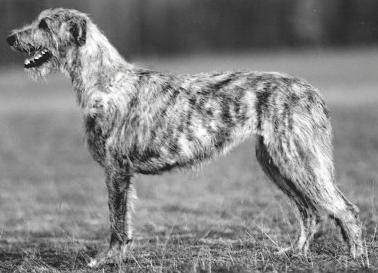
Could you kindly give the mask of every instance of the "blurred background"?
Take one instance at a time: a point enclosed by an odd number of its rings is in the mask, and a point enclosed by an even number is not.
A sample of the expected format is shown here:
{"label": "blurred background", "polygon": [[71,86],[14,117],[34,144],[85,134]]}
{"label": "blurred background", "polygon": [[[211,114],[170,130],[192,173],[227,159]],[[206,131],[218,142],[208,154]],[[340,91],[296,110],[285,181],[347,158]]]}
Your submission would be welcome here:
{"label": "blurred background", "polygon": [[[334,131],[337,183],[344,193],[360,207],[371,265],[378,267],[377,221],[378,141],[378,1],[374,0],[66,0],[0,0],[0,272],[85,272],[85,259],[106,246],[108,226],[107,197],[102,170],[91,158],[83,142],[82,116],[68,79],[59,74],[49,76],[46,82],[32,82],[23,70],[23,57],[9,49],[5,39],[11,29],[30,23],[45,8],[63,7],[79,9],[89,15],[121,53],[133,62],[153,69],[178,73],[192,73],[215,70],[262,70],[286,72],[306,79],[321,91],[330,109]],[[336,228],[332,228],[313,243],[311,261],[277,259],[270,254],[277,245],[286,246],[293,241],[297,229],[293,214],[286,204],[285,198],[265,176],[254,158],[254,141],[247,141],[226,157],[192,171],[153,176],[139,176],[136,183],[139,200],[136,207],[134,251],[127,268],[151,269],[162,268],[176,272],[210,262],[214,272],[288,271],[295,270],[344,271],[359,265],[338,256],[345,254]],[[240,269],[229,270],[234,265]]]}
{"label": "blurred background", "polygon": [[[287,1],[277,0],[173,0],[82,0],[78,1],[74,0],[0,0],[1,15],[0,22],[0,33],[5,34],[14,27],[28,23],[43,9],[61,6],[78,9],[89,14],[123,54],[131,56],[186,54],[201,52],[225,51],[267,49],[273,50],[282,48],[315,47],[342,47],[374,45],[378,40],[378,2],[374,0],[291,0]],[[1,63],[9,63],[15,60],[13,54],[2,54]],[[8,52],[7,44],[1,43],[0,52]]]}

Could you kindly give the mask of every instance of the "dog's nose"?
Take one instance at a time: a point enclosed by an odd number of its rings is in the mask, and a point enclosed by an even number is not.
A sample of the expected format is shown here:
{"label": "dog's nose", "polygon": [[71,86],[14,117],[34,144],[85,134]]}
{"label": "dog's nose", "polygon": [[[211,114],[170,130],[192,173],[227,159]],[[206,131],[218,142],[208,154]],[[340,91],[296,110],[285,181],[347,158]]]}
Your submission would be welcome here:
{"label": "dog's nose", "polygon": [[13,34],[13,35],[8,36],[7,39],[6,39],[9,45],[12,46],[15,44],[16,40],[16,35]]}

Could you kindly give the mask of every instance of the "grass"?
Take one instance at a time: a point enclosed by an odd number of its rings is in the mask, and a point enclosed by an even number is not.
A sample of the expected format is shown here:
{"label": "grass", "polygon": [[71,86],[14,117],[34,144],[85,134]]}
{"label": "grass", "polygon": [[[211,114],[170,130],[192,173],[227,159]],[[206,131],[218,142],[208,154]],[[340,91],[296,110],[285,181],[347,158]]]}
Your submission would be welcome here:
{"label": "grass", "polygon": [[86,260],[107,245],[108,231],[106,196],[103,173],[90,157],[84,146],[80,111],[75,104],[69,81],[54,75],[47,84],[30,82],[18,67],[13,70],[2,70],[0,74],[0,208],[0,272],[217,272],[279,272],[294,271],[327,272],[342,271],[357,272],[378,270],[377,216],[378,146],[378,95],[377,88],[378,54],[375,50],[355,50],[339,52],[284,52],[269,54],[212,55],[160,60],[154,59],[140,61],[164,70],[183,72],[236,69],[284,71],[304,77],[322,90],[331,110],[335,135],[335,153],[338,184],[348,197],[360,206],[371,269],[362,268],[359,263],[350,259],[340,237],[339,231],[329,222],[325,223],[324,231],[311,245],[309,258],[278,256],[273,253],[277,246],[288,246],[294,239],[297,229],[295,219],[285,198],[265,176],[254,158],[253,140],[246,142],[225,157],[196,169],[157,176],[139,176],[136,185],[139,197],[135,222],[135,240],[124,263],[90,271],[86,266]]}

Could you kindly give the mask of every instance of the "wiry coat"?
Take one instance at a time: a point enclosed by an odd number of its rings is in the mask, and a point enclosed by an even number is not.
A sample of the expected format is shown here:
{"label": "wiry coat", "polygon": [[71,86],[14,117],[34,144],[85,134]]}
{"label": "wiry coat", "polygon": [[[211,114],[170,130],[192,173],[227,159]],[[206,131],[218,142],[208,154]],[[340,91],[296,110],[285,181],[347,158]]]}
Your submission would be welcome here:
{"label": "wiry coat", "polygon": [[[179,167],[191,166],[225,152],[252,135],[257,135],[256,155],[265,172],[290,199],[298,209],[301,232],[294,247],[296,251],[306,254],[311,240],[318,228],[321,212],[325,212],[335,219],[340,226],[353,256],[362,255],[361,230],[357,207],[345,198],[334,184],[331,125],[327,108],[317,90],[305,81],[285,74],[266,72],[239,72],[205,73],[190,75],[179,75],[157,72],[137,67],[125,61],[86,15],[73,10],[57,9],[42,12],[35,24],[46,18],[55,18],[50,41],[42,44],[53,54],[53,60],[40,68],[33,68],[32,73],[47,74],[54,66],[70,76],[79,104],[83,109],[87,143],[92,156],[106,170],[111,226],[111,249],[90,265],[97,265],[114,256],[119,246],[123,246],[132,239],[131,229],[132,187],[131,179],[134,174],[157,174]],[[16,33],[23,44],[22,39],[36,43],[24,29]],[[63,24],[71,25],[68,29]]]}
{"label": "wiry coat", "polygon": [[[129,166],[132,172],[147,174],[154,174],[169,170],[177,166],[189,166],[220,153],[237,144],[253,134],[264,136],[274,142],[278,142],[283,138],[294,143],[290,150],[299,150],[308,139],[330,138],[330,126],[327,111],[320,96],[305,82],[285,75],[270,73],[236,72],[187,75],[169,75],[141,69],[118,71],[117,77],[123,78],[121,88],[114,93],[110,91],[112,85],[102,87],[102,93],[86,97],[90,102],[85,102],[87,111],[85,121],[89,146],[97,161],[105,167],[108,152],[122,166]],[[329,145],[318,152],[331,159],[331,150]],[[307,151],[298,152],[291,157],[304,161]],[[284,149],[282,142],[280,150]]]}

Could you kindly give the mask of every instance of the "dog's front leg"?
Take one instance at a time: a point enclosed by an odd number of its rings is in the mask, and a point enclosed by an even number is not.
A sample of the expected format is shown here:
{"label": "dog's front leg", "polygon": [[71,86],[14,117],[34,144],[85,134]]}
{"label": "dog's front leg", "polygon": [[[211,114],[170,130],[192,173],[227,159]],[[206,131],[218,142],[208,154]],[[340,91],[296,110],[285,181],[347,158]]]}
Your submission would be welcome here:
{"label": "dog's front leg", "polygon": [[107,173],[106,183],[108,192],[108,200],[110,223],[111,236],[110,237],[110,245],[108,250],[99,254],[96,258],[91,260],[89,264],[90,267],[97,267],[104,264],[122,261],[126,254],[128,244],[132,241],[132,226],[131,219],[132,221],[133,204],[135,197],[135,191],[132,182],[132,175],[128,173],[122,172],[123,173],[111,171]]}
{"label": "dog's front leg", "polygon": [[111,230],[110,245],[110,249],[123,247],[129,243],[132,239],[131,215],[133,208],[134,191],[131,182],[131,174],[125,174],[121,175],[115,174],[107,178],[106,182],[108,191],[108,202],[110,217]]}

